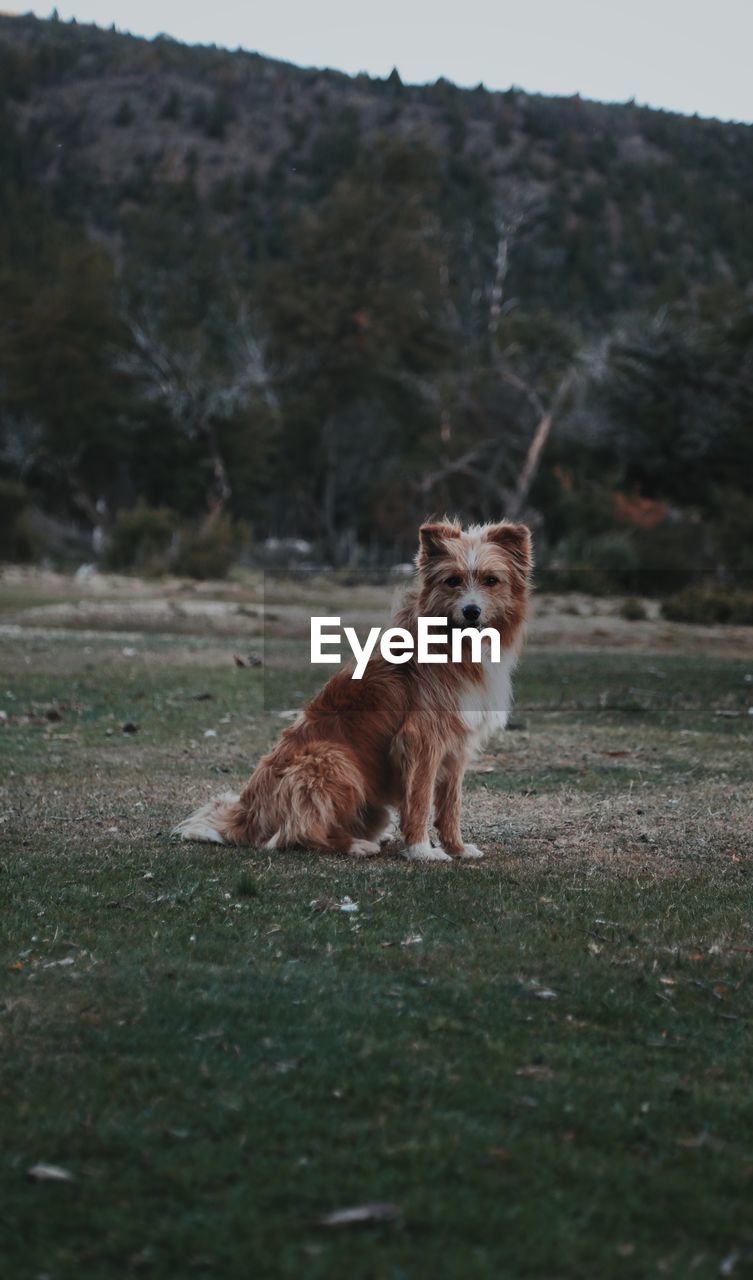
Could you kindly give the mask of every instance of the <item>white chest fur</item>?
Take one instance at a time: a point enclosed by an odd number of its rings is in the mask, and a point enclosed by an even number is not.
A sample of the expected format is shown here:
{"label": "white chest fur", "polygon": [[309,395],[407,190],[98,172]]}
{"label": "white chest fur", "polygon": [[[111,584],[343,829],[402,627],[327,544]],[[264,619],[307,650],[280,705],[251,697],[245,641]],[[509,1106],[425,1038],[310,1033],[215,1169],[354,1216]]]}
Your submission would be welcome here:
{"label": "white chest fur", "polygon": [[510,650],[504,650],[499,663],[492,663],[486,655],[483,662],[483,680],[465,691],[461,699],[460,709],[463,720],[471,735],[473,748],[479,746],[484,739],[494,732],[505,728],[507,722],[512,701],[512,673],[516,665],[518,654]]}

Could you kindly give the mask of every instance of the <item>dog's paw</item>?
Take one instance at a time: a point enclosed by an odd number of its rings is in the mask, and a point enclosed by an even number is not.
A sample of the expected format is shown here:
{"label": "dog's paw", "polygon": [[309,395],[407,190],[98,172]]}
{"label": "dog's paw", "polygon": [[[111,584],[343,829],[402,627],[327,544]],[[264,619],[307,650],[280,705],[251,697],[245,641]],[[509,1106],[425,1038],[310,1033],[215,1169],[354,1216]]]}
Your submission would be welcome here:
{"label": "dog's paw", "polygon": [[370,857],[380,853],[380,846],[378,842],[361,839],[354,839],[351,843],[347,854],[359,857]]}
{"label": "dog's paw", "polygon": [[483,851],[473,844],[465,843],[462,847],[457,856],[460,858],[469,859],[479,859],[485,856]]}
{"label": "dog's paw", "polygon": [[452,861],[451,857],[441,847],[434,847],[428,842],[406,846],[403,855],[408,860],[437,862],[442,861]]}

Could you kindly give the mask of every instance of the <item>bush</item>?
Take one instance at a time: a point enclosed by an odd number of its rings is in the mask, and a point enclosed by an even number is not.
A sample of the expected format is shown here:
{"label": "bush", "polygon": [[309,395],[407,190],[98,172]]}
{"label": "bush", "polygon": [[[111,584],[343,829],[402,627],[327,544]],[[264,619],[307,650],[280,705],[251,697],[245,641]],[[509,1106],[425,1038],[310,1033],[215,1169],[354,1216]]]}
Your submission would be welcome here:
{"label": "bush", "polygon": [[174,514],[167,508],[150,506],[141,500],[132,510],[118,510],[113,524],[106,560],[108,567],[120,570],[135,570],[147,574],[158,574],[169,570],[177,548],[177,528]]}
{"label": "bush", "polygon": [[176,564],[178,572],[200,579],[225,577],[232,564],[238,559],[240,550],[249,540],[249,531],[246,525],[227,516],[220,516],[209,526],[183,536]]}
{"label": "bush", "polygon": [[639,570],[639,557],[630,537],[620,532],[609,532],[593,538],[585,538],[572,534],[562,539],[544,559],[536,577],[541,588],[554,591],[580,591],[593,595],[607,595],[635,588],[635,579]]}
{"label": "bush", "polygon": [[640,559],[638,553],[629,536],[615,532],[609,532],[595,538],[587,545],[586,552],[587,559],[600,572],[619,581],[624,580],[639,569]]}
{"label": "bush", "polygon": [[708,625],[721,624],[753,625],[753,591],[737,591],[723,587],[704,585],[689,587],[668,598],[662,605],[662,614],[667,620]]}
{"label": "bush", "polygon": [[632,596],[625,599],[620,610],[620,616],[624,619],[630,621],[642,621],[647,619],[647,613],[644,602],[638,597]]}
{"label": "bush", "polygon": [[240,551],[250,540],[250,532],[247,525],[228,516],[220,516],[210,524],[195,528],[181,524],[178,516],[168,508],[150,506],[142,500],[132,510],[122,510],[117,513],[111,533],[106,559],[107,566],[113,569],[139,572],[146,575],[174,572],[199,579],[224,577],[239,555]]}
{"label": "bush", "polygon": [[30,495],[22,484],[7,480],[0,480],[0,508],[3,512],[4,518],[0,523],[0,560],[19,562],[28,562],[39,558],[44,550],[44,540],[32,523],[30,509]]}

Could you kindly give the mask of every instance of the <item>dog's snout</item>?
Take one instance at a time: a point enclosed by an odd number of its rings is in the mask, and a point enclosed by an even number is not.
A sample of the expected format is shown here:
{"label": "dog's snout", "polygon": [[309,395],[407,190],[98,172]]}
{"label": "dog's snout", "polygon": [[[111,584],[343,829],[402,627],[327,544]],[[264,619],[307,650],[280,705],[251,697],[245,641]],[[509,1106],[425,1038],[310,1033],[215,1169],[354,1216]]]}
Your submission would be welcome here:
{"label": "dog's snout", "polygon": [[462,612],[463,617],[467,622],[475,623],[479,619],[481,612],[480,607],[474,604],[470,604],[463,607]]}

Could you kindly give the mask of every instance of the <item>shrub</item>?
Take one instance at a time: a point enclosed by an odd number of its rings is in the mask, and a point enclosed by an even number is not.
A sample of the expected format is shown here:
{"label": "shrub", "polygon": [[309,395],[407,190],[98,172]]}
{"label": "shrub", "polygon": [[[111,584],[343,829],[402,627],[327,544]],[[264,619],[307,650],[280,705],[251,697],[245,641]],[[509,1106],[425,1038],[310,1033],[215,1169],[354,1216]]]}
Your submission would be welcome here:
{"label": "shrub", "polygon": [[722,624],[753,625],[753,591],[738,591],[728,588],[709,585],[689,587],[666,599],[662,605],[662,614],[667,620],[708,625]]}
{"label": "shrub", "polygon": [[177,532],[174,514],[167,508],[150,506],[141,500],[132,510],[118,510],[113,525],[106,560],[108,567],[120,570],[136,570],[148,574],[158,574],[167,570],[176,550]]}
{"label": "shrub", "polygon": [[585,539],[574,533],[562,539],[544,559],[536,578],[543,589],[557,591],[580,591],[593,595],[605,595],[635,588],[634,580],[639,570],[639,557],[630,537],[620,532],[609,532],[597,537]]}
{"label": "shrub", "polygon": [[237,560],[241,549],[249,540],[250,534],[246,525],[227,516],[219,516],[213,523],[194,532],[184,534],[175,566],[179,572],[198,579],[217,578],[224,577],[233,563]]}
{"label": "shrub", "polygon": [[135,571],[148,575],[157,575],[170,571],[199,579],[224,577],[250,539],[250,532],[247,525],[228,516],[220,516],[211,523],[196,528],[181,524],[177,515],[168,508],[151,506],[142,500],[133,509],[118,511],[112,529],[105,563],[112,569]]}
{"label": "shrub", "polygon": [[620,610],[620,616],[624,619],[630,621],[644,621],[647,617],[646,608],[644,602],[638,597],[632,596],[625,599]]}
{"label": "shrub", "polygon": [[7,480],[0,480],[0,508],[3,512],[4,518],[0,523],[0,560],[19,562],[28,562],[39,558],[44,549],[44,540],[32,523],[30,511],[30,495],[22,484]]}
{"label": "shrub", "polygon": [[587,560],[598,570],[609,578],[623,580],[637,570],[640,562],[638,553],[629,537],[620,533],[609,532],[593,539],[586,549]]}

